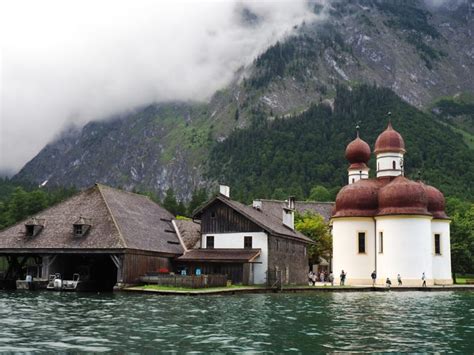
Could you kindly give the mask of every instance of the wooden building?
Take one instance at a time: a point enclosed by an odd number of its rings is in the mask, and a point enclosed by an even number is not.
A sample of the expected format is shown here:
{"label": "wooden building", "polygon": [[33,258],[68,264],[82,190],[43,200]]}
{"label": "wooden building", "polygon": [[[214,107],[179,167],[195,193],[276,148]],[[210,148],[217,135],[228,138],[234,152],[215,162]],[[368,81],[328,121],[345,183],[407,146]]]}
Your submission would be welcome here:
{"label": "wooden building", "polygon": [[150,271],[172,270],[172,259],[183,254],[184,249],[176,234],[172,221],[173,215],[146,197],[98,184],[44,211],[0,232],[0,255],[7,258],[9,266],[4,279],[23,279],[28,271],[35,278],[47,279],[50,274],[60,273],[64,279],[72,279],[73,273],[80,273],[82,277],[96,281],[100,288],[111,289],[117,284],[137,283],[139,277]]}
{"label": "wooden building", "polygon": [[194,213],[193,218],[201,222],[201,239],[198,247],[186,250],[183,256],[177,258],[177,266],[194,274],[198,268],[202,273],[226,273],[234,283],[255,284],[265,284],[279,278],[282,283],[289,284],[304,284],[307,280],[308,262],[307,247],[311,240],[294,229],[294,202],[291,198],[288,205],[280,208],[280,218],[257,207],[247,206],[231,199],[225,194],[221,194],[206,203]]}

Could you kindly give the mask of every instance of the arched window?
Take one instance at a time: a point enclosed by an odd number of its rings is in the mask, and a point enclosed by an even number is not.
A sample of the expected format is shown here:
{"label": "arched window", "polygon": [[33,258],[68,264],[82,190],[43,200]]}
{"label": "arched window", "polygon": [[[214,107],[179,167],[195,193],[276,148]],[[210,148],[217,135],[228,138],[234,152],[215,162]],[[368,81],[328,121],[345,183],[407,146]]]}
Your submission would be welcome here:
{"label": "arched window", "polygon": [[396,163],[394,160],[392,163],[392,167],[395,171],[396,167]]}
{"label": "arched window", "polygon": [[355,181],[354,177],[353,179],[352,177],[352,183],[356,182]]}

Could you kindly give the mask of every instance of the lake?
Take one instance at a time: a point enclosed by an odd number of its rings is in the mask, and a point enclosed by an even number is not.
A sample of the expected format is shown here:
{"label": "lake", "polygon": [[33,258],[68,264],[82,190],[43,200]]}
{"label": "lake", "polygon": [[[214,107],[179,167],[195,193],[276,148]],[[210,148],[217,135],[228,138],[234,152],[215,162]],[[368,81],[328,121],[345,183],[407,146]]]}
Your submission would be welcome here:
{"label": "lake", "polygon": [[0,351],[30,352],[34,351],[141,352],[168,352],[172,353],[195,352],[300,352],[304,353],[346,351],[463,352],[474,353],[474,292],[397,292],[339,293],[265,294],[228,296],[207,296],[187,297],[132,294],[88,294],[41,292],[0,292]]}

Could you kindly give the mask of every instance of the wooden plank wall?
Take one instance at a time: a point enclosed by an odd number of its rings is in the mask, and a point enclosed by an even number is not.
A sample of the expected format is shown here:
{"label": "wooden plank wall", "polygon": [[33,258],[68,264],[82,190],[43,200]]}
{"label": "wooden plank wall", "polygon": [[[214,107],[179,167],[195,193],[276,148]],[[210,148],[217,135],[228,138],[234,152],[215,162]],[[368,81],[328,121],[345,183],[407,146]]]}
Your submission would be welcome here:
{"label": "wooden plank wall", "polygon": [[247,232],[257,232],[262,231],[262,229],[242,215],[220,201],[216,201],[216,202],[203,211],[202,217],[201,228],[203,234],[218,233]]}
{"label": "wooden plank wall", "polygon": [[124,255],[123,266],[123,282],[128,283],[135,283],[139,282],[139,278],[144,275],[148,272],[157,272],[161,269],[165,268],[172,271],[172,268],[170,258],[165,257],[145,255],[128,253]]}

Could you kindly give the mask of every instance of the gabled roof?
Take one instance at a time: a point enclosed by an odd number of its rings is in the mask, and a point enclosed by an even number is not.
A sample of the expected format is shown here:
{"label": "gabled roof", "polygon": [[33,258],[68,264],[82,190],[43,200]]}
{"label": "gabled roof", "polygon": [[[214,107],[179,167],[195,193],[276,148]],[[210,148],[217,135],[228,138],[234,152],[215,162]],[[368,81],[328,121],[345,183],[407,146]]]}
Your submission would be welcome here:
{"label": "gabled roof", "polygon": [[222,195],[219,195],[209,201],[194,212],[193,217],[199,219],[199,217],[203,211],[217,201],[220,201],[250,220],[264,230],[273,235],[295,239],[303,241],[303,242],[312,243],[312,240],[301,233],[284,225],[282,221],[282,213],[280,209],[280,217],[277,217],[262,210],[258,210],[252,207],[230,199]]}
{"label": "gabled roof", "polygon": [[201,234],[201,224],[191,220],[172,220],[176,228],[182,243],[187,250],[195,249],[200,248]]}
{"label": "gabled roof", "polygon": [[[327,202],[305,201],[295,201],[295,209],[298,213],[302,214],[306,212],[311,212],[316,213],[322,216],[327,223],[330,220],[335,203],[333,202]],[[281,218],[282,212],[282,208],[287,207],[287,201],[261,199],[262,205],[262,209],[264,212]]]}
{"label": "gabled roof", "polygon": [[[183,249],[176,235],[171,222],[173,216],[167,211],[152,201],[147,197],[98,184],[54,206],[38,213],[34,216],[45,221],[43,230],[36,237],[25,237],[25,225],[26,219],[0,232],[0,253],[7,251],[18,252],[32,250],[62,250],[66,251],[81,250],[118,250],[130,249],[174,255],[183,254]],[[86,236],[78,237],[73,236],[73,224],[81,217],[90,219],[91,228]]]}

